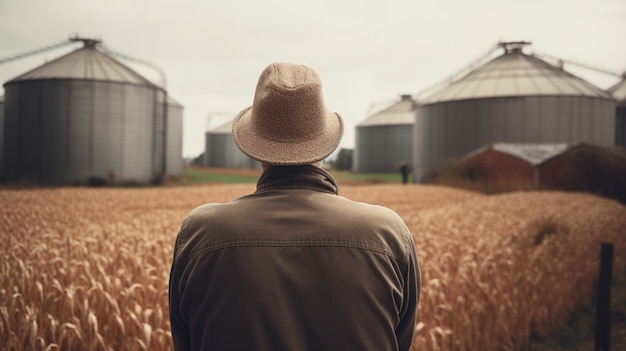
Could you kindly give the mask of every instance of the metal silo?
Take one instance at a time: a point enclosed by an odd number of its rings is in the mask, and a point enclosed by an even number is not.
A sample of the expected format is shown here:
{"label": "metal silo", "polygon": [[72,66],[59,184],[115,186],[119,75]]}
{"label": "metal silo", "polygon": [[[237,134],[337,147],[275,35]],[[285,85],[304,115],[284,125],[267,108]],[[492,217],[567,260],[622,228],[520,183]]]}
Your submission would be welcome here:
{"label": "metal silo", "polygon": [[255,169],[260,168],[260,163],[241,152],[234,142],[232,135],[232,120],[207,132],[206,131],[204,161],[204,165],[209,167],[235,169]]}
{"label": "metal silo", "polygon": [[610,88],[608,90],[619,103],[616,109],[615,113],[615,146],[626,147],[626,73],[625,73],[622,80]]}
{"label": "metal silo", "polygon": [[421,181],[428,180],[430,171],[447,159],[458,158],[482,146],[495,142],[518,143],[572,143],[583,142],[607,146],[613,145],[615,137],[615,100],[611,95],[558,67],[550,64],[536,56],[525,54],[522,49],[526,42],[500,43],[505,53],[482,65],[440,90],[420,100],[415,123],[414,178]]}
{"label": "metal silo", "polygon": [[416,104],[410,95],[401,95],[401,99],[390,106],[374,114],[356,126],[354,159],[353,170],[357,172],[398,172],[399,168],[402,163],[410,164],[413,160],[413,127],[415,118]]}
{"label": "metal silo", "polygon": [[159,94],[165,94],[159,88],[126,66],[95,48],[100,41],[83,39],[84,47],[47,63],[5,83],[5,131],[4,156],[5,180],[9,182],[28,181],[44,184],[143,184],[158,181],[163,173],[162,139],[157,136],[163,125],[163,116],[157,115]]}
{"label": "metal silo", "polygon": [[[184,107],[169,96],[167,98],[166,123],[164,127],[165,139],[165,176],[168,178],[178,178],[182,177],[184,169],[184,160],[182,155],[183,143],[183,113]],[[162,110],[162,95],[160,95],[157,115],[160,115]]]}

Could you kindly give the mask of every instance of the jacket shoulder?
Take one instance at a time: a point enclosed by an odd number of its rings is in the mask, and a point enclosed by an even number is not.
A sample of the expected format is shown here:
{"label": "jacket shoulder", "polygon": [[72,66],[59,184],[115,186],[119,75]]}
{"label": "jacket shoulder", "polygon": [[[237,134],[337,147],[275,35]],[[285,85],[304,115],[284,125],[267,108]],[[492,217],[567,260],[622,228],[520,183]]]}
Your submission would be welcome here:
{"label": "jacket shoulder", "polygon": [[393,210],[385,206],[352,200],[338,196],[338,200],[344,209],[341,213],[345,224],[360,228],[361,232],[372,232],[378,235],[380,240],[390,245],[390,249],[395,252],[400,248],[404,259],[408,259],[412,254],[414,245],[412,233],[400,215]]}

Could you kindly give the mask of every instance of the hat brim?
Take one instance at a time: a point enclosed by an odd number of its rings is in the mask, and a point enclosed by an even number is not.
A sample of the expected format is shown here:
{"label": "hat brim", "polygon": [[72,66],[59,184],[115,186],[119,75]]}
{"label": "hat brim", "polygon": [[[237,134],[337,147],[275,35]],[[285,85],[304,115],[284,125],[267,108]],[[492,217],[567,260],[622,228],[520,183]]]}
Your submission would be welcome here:
{"label": "hat brim", "polygon": [[294,142],[277,141],[265,138],[255,132],[252,123],[252,105],[241,111],[235,118],[232,125],[232,133],[233,139],[238,148],[245,154],[251,158],[263,162],[279,165],[297,165],[313,163],[322,160],[332,153],[338,146],[341,140],[343,134],[344,126],[343,120],[339,114],[328,111],[327,115],[325,128],[319,136],[313,139]]}

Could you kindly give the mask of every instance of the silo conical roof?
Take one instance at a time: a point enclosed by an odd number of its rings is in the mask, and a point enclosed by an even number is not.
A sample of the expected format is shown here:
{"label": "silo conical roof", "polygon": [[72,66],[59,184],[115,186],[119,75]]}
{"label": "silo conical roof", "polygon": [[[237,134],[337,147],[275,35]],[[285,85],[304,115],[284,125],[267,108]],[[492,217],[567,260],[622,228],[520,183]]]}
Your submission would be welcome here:
{"label": "silo conical roof", "polygon": [[626,102],[626,75],[623,80],[619,82],[607,90],[607,91],[613,95],[613,97],[622,102]]}
{"label": "silo conical roof", "polygon": [[[181,103],[174,99],[169,95],[167,95],[167,100],[166,100],[168,105],[177,107],[181,108],[185,108],[184,107]],[[159,94],[158,98],[157,98],[159,103],[162,103],[163,101],[163,96]]]}
{"label": "silo conical roof", "polygon": [[61,79],[82,80],[92,80],[121,83],[146,86],[153,86],[155,85],[128,67],[111,57],[99,51],[92,45],[85,45],[84,47],[76,50],[38,67],[15,78],[5,83],[8,84],[20,81],[35,80]]}
{"label": "silo conical roof", "polygon": [[374,114],[356,126],[359,127],[364,127],[382,125],[403,125],[414,124],[415,112],[417,105],[410,95],[402,95],[400,100],[388,107]]}
{"label": "silo conical roof", "polygon": [[233,120],[231,120],[208,131],[207,130],[207,134],[232,134],[232,126]]}
{"label": "silo conical roof", "polygon": [[429,104],[447,101],[513,96],[581,96],[598,98],[611,99],[610,95],[599,88],[570,73],[535,56],[524,54],[520,48],[506,49],[504,54],[473,70],[462,78],[455,81],[443,89],[428,96],[419,102],[423,104]]}

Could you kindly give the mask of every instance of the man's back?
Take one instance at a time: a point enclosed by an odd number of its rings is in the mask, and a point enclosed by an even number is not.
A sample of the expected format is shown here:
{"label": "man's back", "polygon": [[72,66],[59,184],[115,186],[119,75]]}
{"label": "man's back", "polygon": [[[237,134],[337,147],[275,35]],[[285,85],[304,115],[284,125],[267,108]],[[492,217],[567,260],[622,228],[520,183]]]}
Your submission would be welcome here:
{"label": "man's back", "polygon": [[272,167],[265,171],[258,184],[257,192],[226,204],[211,204],[199,207],[190,214],[184,222],[177,240],[170,284],[170,302],[174,340],[177,350],[408,350],[412,338],[416,308],[419,298],[419,271],[410,232],[397,214],[386,208],[353,202],[336,195],[336,184],[329,174],[314,166]]}

